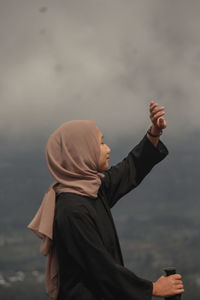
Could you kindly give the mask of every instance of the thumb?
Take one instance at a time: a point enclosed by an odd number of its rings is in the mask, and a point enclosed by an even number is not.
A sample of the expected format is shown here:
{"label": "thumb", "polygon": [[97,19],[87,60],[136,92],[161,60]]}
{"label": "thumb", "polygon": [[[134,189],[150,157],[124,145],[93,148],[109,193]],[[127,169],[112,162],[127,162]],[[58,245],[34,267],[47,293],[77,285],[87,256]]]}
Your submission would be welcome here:
{"label": "thumb", "polygon": [[163,126],[164,124],[164,118],[160,117],[157,121],[157,125],[159,128]]}

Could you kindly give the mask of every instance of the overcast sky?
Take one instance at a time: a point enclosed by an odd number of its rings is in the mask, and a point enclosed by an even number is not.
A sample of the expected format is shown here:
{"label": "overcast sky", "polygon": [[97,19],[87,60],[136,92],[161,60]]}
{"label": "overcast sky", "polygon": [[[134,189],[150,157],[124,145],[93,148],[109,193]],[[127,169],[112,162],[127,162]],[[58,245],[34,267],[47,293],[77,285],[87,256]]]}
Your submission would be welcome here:
{"label": "overcast sky", "polygon": [[166,107],[168,126],[168,132],[169,136],[184,135],[190,131],[199,130],[200,92],[200,1],[190,0],[65,0],[28,0],[0,0],[0,7],[0,95],[1,107],[0,118],[1,136],[21,138],[25,137],[34,138],[47,136],[64,122],[73,119],[94,119],[102,130],[110,139],[114,140],[125,135],[129,136],[141,129],[145,131],[149,125],[148,114],[148,105],[150,100],[155,97],[158,102]]}

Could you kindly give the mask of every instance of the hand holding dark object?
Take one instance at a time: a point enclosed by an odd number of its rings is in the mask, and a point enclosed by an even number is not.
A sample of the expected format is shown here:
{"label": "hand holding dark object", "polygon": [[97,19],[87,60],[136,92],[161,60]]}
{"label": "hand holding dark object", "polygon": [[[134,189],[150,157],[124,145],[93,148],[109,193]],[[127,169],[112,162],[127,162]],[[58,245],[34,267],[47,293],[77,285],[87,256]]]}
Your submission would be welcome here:
{"label": "hand holding dark object", "polygon": [[[171,275],[176,274],[176,268],[172,267],[168,267],[170,268],[165,268],[164,270],[166,274],[166,276],[170,276]],[[181,298],[181,294],[177,294],[179,295],[176,295],[165,298],[167,300],[167,299],[170,300],[180,300]]]}
{"label": "hand holding dark object", "polygon": [[152,295],[158,297],[165,297],[165,299],[175,300],[179,300],[181,296],[181,295],[184,291],[183,283],[181,279],[182,278],[180,274],[176,274],[176,270],[173,268],[167,268],[169,269],[165,269],[166,275],[167,276],[162,276],[154,283],[153,284],[153,291]]}

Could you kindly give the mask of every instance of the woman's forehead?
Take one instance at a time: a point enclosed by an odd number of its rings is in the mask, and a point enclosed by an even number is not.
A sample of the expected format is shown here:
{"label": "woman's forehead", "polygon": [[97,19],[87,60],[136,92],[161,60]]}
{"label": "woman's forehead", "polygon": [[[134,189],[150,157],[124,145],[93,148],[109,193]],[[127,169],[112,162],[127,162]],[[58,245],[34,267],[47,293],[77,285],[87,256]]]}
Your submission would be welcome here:
{"label": "woman's forehead", "polygon": [[103,134],[99,128],[97,126],[98,135],[100,139],[103,138]]}

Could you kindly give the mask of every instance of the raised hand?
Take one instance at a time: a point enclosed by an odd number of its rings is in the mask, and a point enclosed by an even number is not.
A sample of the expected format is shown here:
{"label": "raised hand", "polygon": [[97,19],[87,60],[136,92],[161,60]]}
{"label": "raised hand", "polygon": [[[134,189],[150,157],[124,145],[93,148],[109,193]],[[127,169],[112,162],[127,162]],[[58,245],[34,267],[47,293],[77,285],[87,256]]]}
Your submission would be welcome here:
{"label": "raised hand", "polygon": [[151,128],[148,130],[147,137],[152,143],[155,147],[156,147],[159,141],[159,138],[162,133],[162,130],[166,128],[167,126],[166,120],[164,118],[165,113],[164,108],[163,106],[159,107],[158,108],[158,103],[156,103],[153,101],[151,101],[149,110],[150,112],[150,117],[152,124]]}
{"label": "raised hand", "polygon": [[150,104],[150,117],[152,124],[153,129],[160,131],[166,128],[167,126],[166,120],[165,120],[163,116],[165,115],[164,106],[158,107],[158,103],[154,103],[154,101],[151,101]]}

